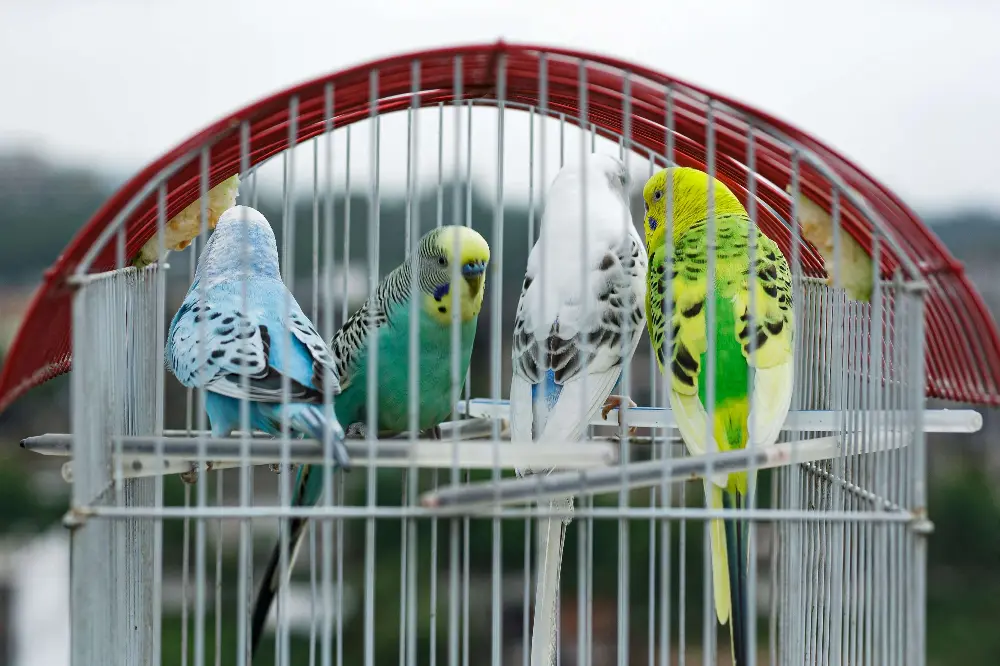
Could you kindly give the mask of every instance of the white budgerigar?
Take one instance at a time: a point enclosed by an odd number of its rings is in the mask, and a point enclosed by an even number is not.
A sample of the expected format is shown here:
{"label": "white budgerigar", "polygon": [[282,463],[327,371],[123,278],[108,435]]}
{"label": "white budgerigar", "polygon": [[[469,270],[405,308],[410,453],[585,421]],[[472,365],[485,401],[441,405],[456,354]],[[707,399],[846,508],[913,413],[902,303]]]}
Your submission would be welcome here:
{"label": "white budgerigar", "polygon": [[[632,222],[628,201],[628,173],[621,161],[608,155],[590,154],[582,165],[567,166],[558,173],[549,190],[537,240],[530,253],[516,315],[512,350],[513,372],[510,393],[512,440],[517,441],[545,440],[580,441],[597,411],[621,404],[622,398],[610,394],[620,377],[624,361],[629,363],[644,328],[647,254],[641,237]],[[545,666],[554,663],[556,606],[561,558],[567,520],[554,517],[541,519],[535,609],[532,636],[532,666]],[[551,502],[551,508],[573,510],[572,496]],[[518,469],[518,475],[537,473],[529,469]],[[587,239],[586,254],[582,251],[584,233]],[[584,218],[584,192],[586,199],[586,222]]]}

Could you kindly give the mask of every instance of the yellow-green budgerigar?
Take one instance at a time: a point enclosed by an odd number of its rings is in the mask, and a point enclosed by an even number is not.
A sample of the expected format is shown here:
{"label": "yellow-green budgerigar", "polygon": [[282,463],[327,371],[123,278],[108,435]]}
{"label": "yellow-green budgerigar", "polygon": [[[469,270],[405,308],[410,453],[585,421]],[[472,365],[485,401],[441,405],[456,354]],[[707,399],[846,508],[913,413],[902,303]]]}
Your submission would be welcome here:
{"label": "yellow-green budgerigar", "polygon": [[[669,401],[679,430],[690,454],[772,445],[778,437],[790,405],[793,380],[793,307],[789,265],[775,242],[758,231],[754,256],[756,275],[753,303],[753,331],[750,327],[749,254],[750,220],[742,204],[722,182],[695,168],[673,167],[656,172],[644,185],[644,225],[649,264],[647,277],[646,320],[660,371],[669,377]],[[720,624],[729,622],[734,664],[746,664],[748,592],[746,582],[748,545],[745,521],[711,520],[710,528],[715,609]],[[743,508],[747,500],[748,472],[714,473],[704,481],[708,508]],[[708,349],[708,196],[712,182],[715,240],[714,284],[714,350]],[[715,355],[713,438],[708,439],[707,367],[709,352]],[[670,338],[666,337],[664,300],[669,294]],[[668,247],[666,215],[670,212],[672,244]],[[669,277],[666,253],[671,246],[673,263]]]}

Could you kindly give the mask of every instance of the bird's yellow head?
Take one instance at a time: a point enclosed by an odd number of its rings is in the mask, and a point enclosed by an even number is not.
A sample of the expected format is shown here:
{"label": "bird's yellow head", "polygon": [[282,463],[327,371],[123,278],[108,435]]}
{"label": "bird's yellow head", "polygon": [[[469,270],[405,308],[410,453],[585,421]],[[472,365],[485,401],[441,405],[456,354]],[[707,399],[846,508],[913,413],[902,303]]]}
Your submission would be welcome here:
{"label": "bird's yellow head", "polygon": [[[673,223],[673,241],[677,239],[694,223],[708,218],[709,174],[696,169],[684,167],[672,167],[658,171],[648,179],[643,189],[645,239],[648,253],[665,243],[666,217],[669,209]],[[733,193],[719,179],[712,179],[714,183],[714,200],[713,209],[716,216],[731,214],[746,214],[745,209]],[[668,195],[673,206],[667,207]]]}
{"label": "bird's yellow head", "polygon": [[[453,307],[459,307],[459,321],[466,322],[477,317],[481,309],[485,290],[486,273],[490,258],[490,249],[482,235],[470,228],[463,226],[443,226],[426,233],[419,243],[418,254],[420,265],[420,282],[424,297],[424,308],[432,318],[442,324],[450,325]],[[456,264],[459,278],[456,284],[452,282]]]}

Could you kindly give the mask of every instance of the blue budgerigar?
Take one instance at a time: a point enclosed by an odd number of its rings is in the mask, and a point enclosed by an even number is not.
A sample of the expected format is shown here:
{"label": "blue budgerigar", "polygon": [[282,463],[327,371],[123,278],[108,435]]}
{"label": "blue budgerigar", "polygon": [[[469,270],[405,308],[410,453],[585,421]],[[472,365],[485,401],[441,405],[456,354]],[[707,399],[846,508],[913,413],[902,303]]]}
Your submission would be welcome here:
{"label": "blue budgerigar", "polygon": [[[276,240],[268,220],[258,211],[246,206],[236,206],[224,212],[200,255],[194,280],[168,331],[165,364],[185,387],[206,389],[206,409],[213,437],[227,437],[240,426],[240,400],[248,400],[250,428],[279,436],[284,416],[291,432],[321,440],[329,435],[335,460],[341,467],[349,464],[342,427],[335,419],[327,423],[324,405],[333,397],[324,395],[324,368],[330,368],[332,395],[340,391],[334,360],[328,348],[280,278]],[[287,378],[287,402],[283,405],[283,378]]]}
{"label": "blue budgerigar", "polygon": [[[363,437],[368,423],[369,373],[372,369],[371,340],[378,338],[376,379],[377,436],[390,437],[410,429],[410,337],[412,324],[419,333],[417,423],[418,430],[433,430],[452,413],[452,316],[457,313],[459,331],[458,370],[460,383],[465,380],[484,296],[490,252],[487,242],[479,233],[465,226],[444,226],[431,230],[419,239],[415,253],[381,280],[371,297],[349,318],[329,343],[342,387],[333,404],[338,420]],[[251,624],[251,654],[256,651],[267,616],[282,581],[278,569],[281,554],[280,543],[275,546],[254,603]],[[324,486],[322,466],[304,465],[299,471],[292,499],[295,506],[313,506],[319,501]],[[290,568],[305,533],[306,519],[292,519],[289,532],[287,560]],[[416,309],[412,304],[411,280],[417,277]],[[377,336],[370,335],[370,326],[378,330]]]}

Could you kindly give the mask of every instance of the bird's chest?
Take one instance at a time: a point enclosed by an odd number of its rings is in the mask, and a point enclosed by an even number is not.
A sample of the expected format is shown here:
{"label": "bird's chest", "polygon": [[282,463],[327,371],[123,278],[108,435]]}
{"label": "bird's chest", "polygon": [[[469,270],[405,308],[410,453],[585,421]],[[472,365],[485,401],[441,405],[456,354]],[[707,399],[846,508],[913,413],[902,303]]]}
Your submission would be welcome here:
{"label": "bird's chest", "polygon": [[[419,312],[416,322],[416,331],[419,335],[415,347],[411,347],[412,320],[409,311],[400,311],[391,319],[391,323],[378,331],[377,354],[371,354],[371,341],[360,358],[349,387],[338,400],[345,399],[351,406],[352,420],[366,419],[370,369],[377,366],[376,380],[379,431],[400,432],[408,429],[412,390],[411,379],[411,366],[416,366],[416,401],[418,409],[418,428],[423,429],[433,427],[448,417],[452,410],[451,397],[452,366],[456,365],[459,390],[464,385],[476,329],[476,320],[459,324],[459,344],[454,355],[451,349],[451,331]],[[416,352],[411,363],[411,350]]]}

